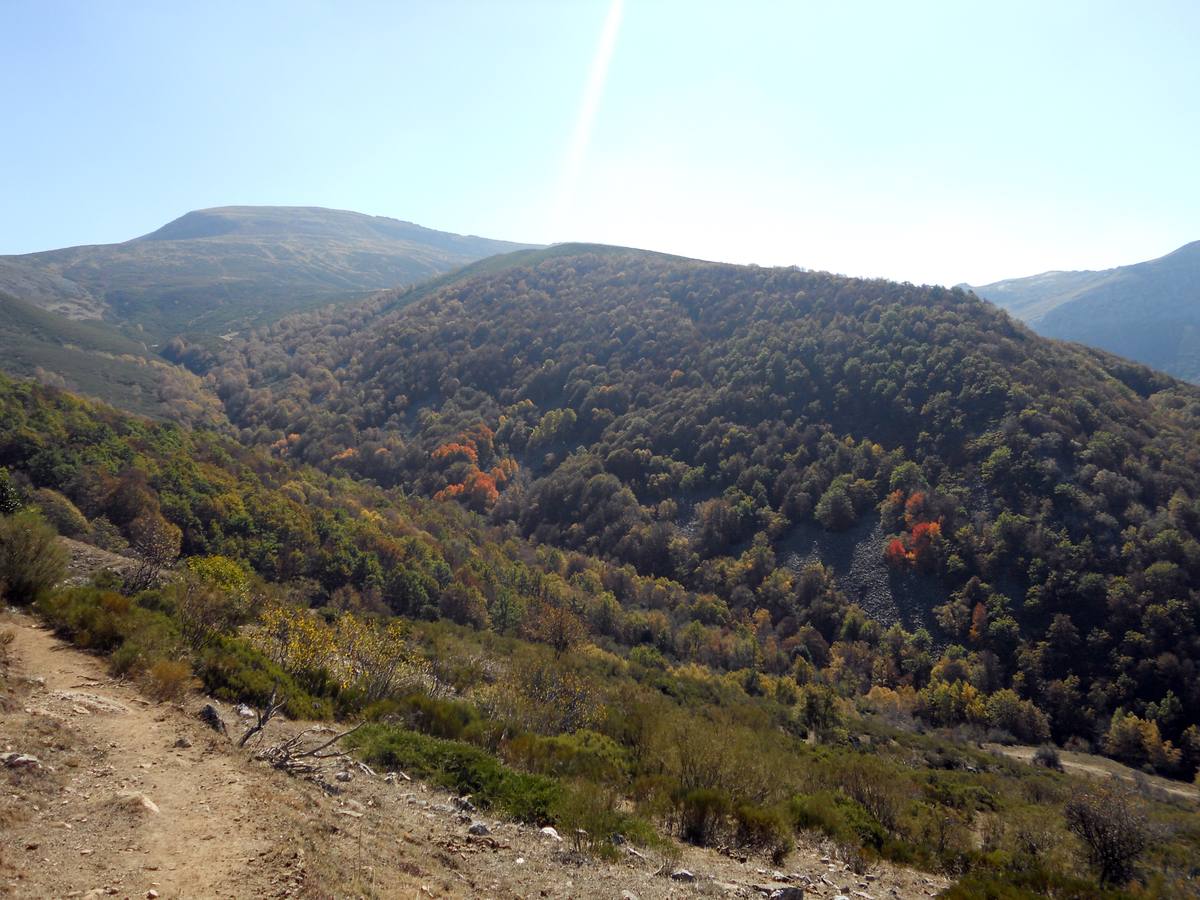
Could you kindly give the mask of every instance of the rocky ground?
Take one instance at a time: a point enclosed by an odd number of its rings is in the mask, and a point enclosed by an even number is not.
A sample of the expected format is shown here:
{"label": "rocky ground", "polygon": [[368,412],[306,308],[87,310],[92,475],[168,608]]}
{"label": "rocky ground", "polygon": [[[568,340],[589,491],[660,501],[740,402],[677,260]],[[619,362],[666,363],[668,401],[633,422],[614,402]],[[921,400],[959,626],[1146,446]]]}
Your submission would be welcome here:
{"label": "rocky ground", "polygon": [[[933,896],[948,884],[944,879],[884,865],[856,875],[817,841],[802,842],[781,867],[690,848],[669,862],[650,853],[623,852],[620,862],[603,862],[574,853],[569,843],[534,828],[496,820],[469,809],[457,798],[397,774],[391,779],[355,768],[329,776],[340,792],[334,796],[313,784],[273,769],[201,723],[196,713],[209,699],[195,694],[178,704],[150,703],[132,684],[111,679],[104,661],[65,645],[29,616],[10,611],[0,616],[0,633],[11,632],[0,726],[0,895],[19,897],[537,897],[560,898],[779,897],[911,898]],[[272,722],[263,743],[270,745],[301,729],[299,723]],[[235,737],[246,727],[237,711],[224,706],[221,713]]]}

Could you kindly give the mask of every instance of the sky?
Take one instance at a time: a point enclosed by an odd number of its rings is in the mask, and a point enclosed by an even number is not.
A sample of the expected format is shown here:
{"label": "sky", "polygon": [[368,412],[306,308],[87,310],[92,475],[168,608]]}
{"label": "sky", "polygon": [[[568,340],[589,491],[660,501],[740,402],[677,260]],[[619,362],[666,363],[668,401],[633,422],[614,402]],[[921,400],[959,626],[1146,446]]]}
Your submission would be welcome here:
{"label": "sky", "polygon": [[537,243],[582,240],[648,248],[721,261],[805,267],[918,282],[976,284],[1053,269],[1104,268],[1160,256],[1200,235],[1200,2],[1029,2],[598,0],[444,0],[436,2],[180,2],[0,0],[0,254],[118,241],[147,233],[192,209],[247,204],[325,206],[399,218],[442,230]]}

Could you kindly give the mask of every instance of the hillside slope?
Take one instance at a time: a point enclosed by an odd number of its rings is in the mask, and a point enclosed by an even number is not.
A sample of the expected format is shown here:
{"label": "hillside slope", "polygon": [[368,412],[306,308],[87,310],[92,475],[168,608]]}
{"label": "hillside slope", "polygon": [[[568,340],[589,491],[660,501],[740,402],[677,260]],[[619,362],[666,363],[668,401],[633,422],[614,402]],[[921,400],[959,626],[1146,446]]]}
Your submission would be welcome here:
{"label": "hillside slope", "polygon": [[84,394],[139,414],[213,426],[223,422],[223,414],[192,373],[163,361],[140,342],[129,338],[104,322],[75,320],[38,308],[0,291],[0,369],[11,375],[34,378]]}
{"label": "hillside slope", "polygon": [[361,296],[375,290],[418,282],[492,254],[516,250],[523,245],[440,232],[393,219],[337,210],[296,207],[225,207],[191,212],[150,234],[120,244],[85,246],[0,258],[0,289],[35,305],[74,318],[102,318],[158,344],[177,334],[210,337],[273,319],[288,312]]}
{"label": "hillside slope", "polygon": [[1042,335],[1089,344],[1125,356],[1189,381],[1200,382],[1200,240],[1158,259],[1103,271],[1051,272],[974,287],[975,292],[1024,320]]}
{"label": "hillside slope", "polygon": [[[752,619],[770,638],[763,666],[791,665],[808,623],[825,628],[808,575],[813,561],[832,565],[844,591],[884,624],[921,628],[1048,709],[1056,736],[1099,739],[1118,708],[1155,718],[1174,740],[1195,720],[1200,649],[1200,392],[1101,352],[1045,341],[969,293],[787,270],[717,265],[641,253],[557,248],[448,284],[409,303],[401,292],[355,308],[289,319],[234,349],[211,378],[246,439],[269,441],[292,458],[465,503],[539,541],[599,555],[721,598],[721,617]],[[736,654],[713,649],[708,656],[736,668]]]}
{"label": "hillside slope", "polygon": [[[7,843],[0,857],[0,892],[19,897],[83,895],[92,890],[119,896],[168,898],[221,896],[290,897],[366,896],[515,897],[618,897],[623,889],[645,898],[708,896],[717,888],[726,896],[758,896],[753,886],[772,882],[760,859],[742,863],[711,851],[690,849],[680,862],[697,875],[695,884],[682,884],[655,872],[661,863],[628,855],[618,864],[580,857],[532,827],[487,818],[492,836],[470,836],[449,795],[416,781],[389,783],[358,770],[337,796],[273,770],[201,724],[193,713],[210,698],[189,694],[182,704],[151,704],[130,684],[113,679],[99,660],[65,645],[25,615],[0,615],[0,630],[12,633],[7,671],[0,671],[15,686],[0,708],[0,733],[5,743],[38,757],[41,767],[2,770],[6,789],[0,808]],[[801,848],[788,860],[792,881],[817,884],[810,897],[857,889],[867,882],[829,859],[819,842]],[[883,864],[871,867],[871,887],[899,898],[926,898],[947,886],[947,879]],[[268,733],[273,742],[300,731],[303,723],[279,722]],[[234,710],[223,707],[233,736],[243,729]]]}

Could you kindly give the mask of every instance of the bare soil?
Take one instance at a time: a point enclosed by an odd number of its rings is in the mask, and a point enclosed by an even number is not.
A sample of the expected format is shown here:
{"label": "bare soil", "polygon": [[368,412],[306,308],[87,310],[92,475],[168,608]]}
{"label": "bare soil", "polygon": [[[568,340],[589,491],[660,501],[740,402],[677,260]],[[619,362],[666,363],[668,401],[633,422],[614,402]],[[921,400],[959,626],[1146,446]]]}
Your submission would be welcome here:
{"label": "bare soil", "polygon": [[[0,709],[0,750],[37,756],[38,765],[0,766],[0,895],[16,897],[496,897],[639,897],[767,897],[768,891],[791,885],[804,887],[808,897],[907,898],[934,896],[949,884],[944,878],[882,865],[856,876],[818,840],[804,841],[779,870],[760,858],[742,862],[715,852],[686,847],[672,865],[650,853],[610,863],[582,856],[537,829],[474,813],[468,820],[445,792],[399,777],[392,783],[357,769],[336,795],[272,769],[201,723],[195,714],[208,699],[195,693],[179,704],[151,703],[131,683],[111,679],[104,660],[69,647],[29,616],[11,611],[0,615],[0,630],[13,632]],[[302,727],[300,723],[271,723],[264,740],[272,743]],[[235,711],[224,707],[223,716],[235,736],[246,727]],[[667,877],[677,867],[694,872],[695,882],[685,884]],[[470,824],[486,823],[489,835],[468,835]]]}

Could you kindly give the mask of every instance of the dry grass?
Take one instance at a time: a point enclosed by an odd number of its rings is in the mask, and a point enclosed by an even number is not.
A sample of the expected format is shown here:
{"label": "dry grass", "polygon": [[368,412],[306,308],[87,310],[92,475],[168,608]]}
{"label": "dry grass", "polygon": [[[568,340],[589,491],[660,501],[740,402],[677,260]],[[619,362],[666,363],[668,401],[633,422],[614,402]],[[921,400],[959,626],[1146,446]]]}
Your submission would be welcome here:
{"label": "dry grass", "polygon": [[146,693],[158,701],[171,702],[182,699],[199,682],[193,677],[190,665],[186,661],[176,660],[159,660],[150,667],[144,676],[143,685]]}

